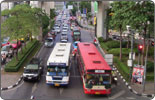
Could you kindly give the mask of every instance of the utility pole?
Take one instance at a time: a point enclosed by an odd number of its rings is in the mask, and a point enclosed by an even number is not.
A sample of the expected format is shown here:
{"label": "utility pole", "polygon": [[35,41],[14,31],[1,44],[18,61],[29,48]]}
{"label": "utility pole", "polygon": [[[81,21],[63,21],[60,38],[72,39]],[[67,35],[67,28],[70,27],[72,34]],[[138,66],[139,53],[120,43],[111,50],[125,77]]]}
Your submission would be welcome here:
{"label": "utility pole", "polygon": [[149,40],[147,38],[147,46],[146,50],[145,63],[144,69],[143,82],[143,93],[145,90],[145,86],[146,74],[146,70],[147,62],[148,50],[148,42]]}
{"label": "utility pole", "polygon": [[134,37],[134,33],[131,29],[131,54],[132,66],[130,68],[130,75],[129,79],[130,83],[132,83],[131,78],[132,80],[132,75],[133,63],[133,43]]}
{"label": "utility pole", "polygon": [[78,13],[79,11],[79,1],[77,2],[78,8]]}
{"label": "utility pole", "polygon": [[132,77],[133,65],[133,48],[134,34],[134,30],[131,29],[129,25],[126,26],[126,27],[129,32],[130,32],[131,36],[131,62],[130,71],[129,75],[130,73],[129,78],[129,82],[131,85],[132,81],[131,82]]}

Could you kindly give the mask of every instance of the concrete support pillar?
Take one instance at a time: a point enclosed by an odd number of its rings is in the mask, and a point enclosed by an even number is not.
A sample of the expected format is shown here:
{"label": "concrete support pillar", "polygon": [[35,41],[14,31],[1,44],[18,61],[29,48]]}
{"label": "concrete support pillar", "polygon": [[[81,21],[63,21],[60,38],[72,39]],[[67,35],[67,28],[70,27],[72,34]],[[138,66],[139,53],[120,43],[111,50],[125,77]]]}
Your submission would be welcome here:
{"label": "concrete support pillar", "polygon": [[10,2],[9,3],[9,10],[13,8],[14,7],[14,3]]}
{"label": "concrete support pillar", "polygon": [[106,9],[108,8],[109,4],[109,2],[107,1],[98,1],[98,12],[96,16],[97,16],[97,37],[104,37],[102,38],[107,39],[107,31],[105,23],[105,21],[107,13]]}

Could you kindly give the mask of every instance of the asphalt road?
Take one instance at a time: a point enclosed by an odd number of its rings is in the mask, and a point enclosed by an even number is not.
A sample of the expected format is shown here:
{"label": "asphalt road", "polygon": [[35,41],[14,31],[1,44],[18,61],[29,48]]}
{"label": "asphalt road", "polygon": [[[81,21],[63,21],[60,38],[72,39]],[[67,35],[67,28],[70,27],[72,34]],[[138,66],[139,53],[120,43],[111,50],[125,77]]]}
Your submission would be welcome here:
{"label": "asphalt road", "polygon": [[[45,79],[46,71],[46,66],[44,66],[44,72],[40,81],[41,82],[24,82],[24,81],[18,86],[12,89],[4,91],[1,92],[1,97],[4,99],[30,99],[32,95],[33,96],[38,100],[41,99],[49,100],[54,99],[124,99],[122,100],[126,99],[145,100],[149,100],[149,98],[146,98],[138,96],[129,91],[127,87],[125,85],[119,77],[118,80],[118,86],[112,85],[112,93],[109,95],[88,95],[84,94],[83,87],[80,75],[75,62],[74,59],[72,61],[70,82],[68,86],[69,87],[55,87],[47,85],[46,84],[46,77]],[[40,51],[39,50],[38,56],[44,59],[44,65],[46,65],[47,60],[49,56],[53,49],[54,48],[47,48],[43,46]],[[85,30],[81,29],[81,34],[82,42],[93,42],[93,34],[89,34],[92,32]],[[72,42],[71,33],[70,29],[68,34],[69,40],[69,42]],[[60,41],[60,34],[59,34],[56,36],[55,43]]]}

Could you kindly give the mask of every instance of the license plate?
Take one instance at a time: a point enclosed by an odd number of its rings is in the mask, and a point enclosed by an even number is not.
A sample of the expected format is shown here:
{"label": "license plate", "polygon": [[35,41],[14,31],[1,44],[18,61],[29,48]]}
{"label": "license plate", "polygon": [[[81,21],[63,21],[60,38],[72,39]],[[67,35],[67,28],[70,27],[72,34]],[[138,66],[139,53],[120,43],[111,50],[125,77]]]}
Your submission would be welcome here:
{"label": "license plate", "polygon": [[28,79],[32,79],[32,77],[28,77]]}
{"label": "license plate", "polygon": [[95,92],[95,94],[100,94],[100,92]]}
{"label": "license plate", "polygon": [[55,84],[55,86],[60,86],[60,84]]}

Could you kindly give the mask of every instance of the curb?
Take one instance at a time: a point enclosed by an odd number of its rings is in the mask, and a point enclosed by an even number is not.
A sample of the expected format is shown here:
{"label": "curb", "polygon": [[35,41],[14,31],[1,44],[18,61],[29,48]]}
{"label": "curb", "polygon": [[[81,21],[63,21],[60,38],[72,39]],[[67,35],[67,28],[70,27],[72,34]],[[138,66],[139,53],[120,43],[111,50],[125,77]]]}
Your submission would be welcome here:
{"label": "curb", "polygon": [[23,76],[21,74],[21,77],[17,80],[19,81],[15,83],[17,84],[12,85],[7,87],[1,88],[1,91],[11,89],[17,86],[22,82]]}
{"label": "curb", "polygon": [[116,69],[116,71],[125,84],[130,91],[139,96],[148,97],[154,97],[155,95],[153,94],[146,94],[142,93],[142,94],[139,93],[133,89],[131,87],[129,84],[123,77],[116,67],[114,66]]}

